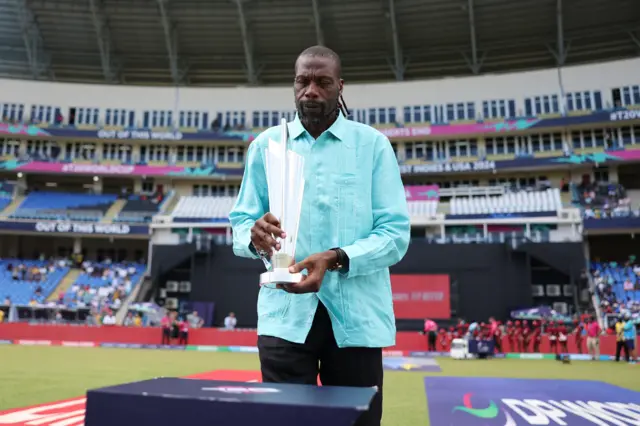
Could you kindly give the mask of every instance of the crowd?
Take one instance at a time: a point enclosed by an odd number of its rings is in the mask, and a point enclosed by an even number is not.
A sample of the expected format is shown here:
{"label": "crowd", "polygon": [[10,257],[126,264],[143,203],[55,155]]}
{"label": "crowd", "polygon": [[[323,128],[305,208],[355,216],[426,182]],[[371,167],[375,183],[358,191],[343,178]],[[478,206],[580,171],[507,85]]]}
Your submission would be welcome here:
{"label": "crowd", "polygon": [[638,212],[632,209],[631,201],[628,197],[625,189],[622,185],[615,183],[596,183],[585,180],[581,184],[577,186],[574,195],[575,200],[583,209],[585,218],[594,218],[598,219],[620,217],[638,216]]}
{"label": "crowd", "polygon": [[603,331],[594,317],[585,314],[569,323],[544,319],[536,320],[516,320],[503,323],[492,318],[487,322],[478,322],[467,323],[463,320],[459,320],[458,325],[447,328],[438,328],[433,320],[425,320],[425,333],[427,337],[429,351],[437,351],[448,352],[452,346],[452,342],[457,339],[493,341],[495,352],[540,353],[543,336],[546,336],[549,342],[549,352],[556,354],[576,353],[583,354],[586,347],[593,360],[599,358],[599,337],[604,333],[615,334],[619,343],[616,356],[619,361],[621,349],[625,351],[625,357],[628,362],[635,363],[637,356],[635,352],[636,325],[629,314],[621,315],[618,320],[616,326]]}
{"label": "crowd", "polygon": [[614,316],[628,313],[633,317],[640,315],[640,266],[636,261],[636,256],[631,256],[623,263],[619,263],[614,261],[608,262],[593,261],[591,267],[591,273],[593,277],[596,292],[602,312],[605,316],[609,315]]}

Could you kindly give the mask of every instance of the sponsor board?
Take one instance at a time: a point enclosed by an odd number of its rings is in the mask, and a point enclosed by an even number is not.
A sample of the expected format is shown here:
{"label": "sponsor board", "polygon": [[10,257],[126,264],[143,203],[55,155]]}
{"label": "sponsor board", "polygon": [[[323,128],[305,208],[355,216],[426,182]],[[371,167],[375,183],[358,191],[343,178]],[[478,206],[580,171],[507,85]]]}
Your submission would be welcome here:
{"label": "sponsor board", "polygon": [[387,357],[383,359],[383,366],[385,370],[407,371],[442,372],[435,358],[419,357]]}
{"label": "sponsor board", "polygon": [[60,346],[73,347],[95,347],[99,345],[94,342],[84,341],[62,341]]}
{"label": "sponsor board", "polygon": [[[0,426],[10,425],[15,426],[83,426],[84,422],[86,398],[77,398],[69,400],[4,411],[0,411]],[[252,383],[261,382],[260,371],[247,371],[217,370],[193,375],[186,378],[205,380],[220,380]],[[238,386],[239,387],[228,386],[229,391],[219,390],[219,393],[234,393],[232,389],[263,389]],[[259,392],[234,392],[237,393],[257,393]]]}
{"label": "sponsor board", "polygon": [[10,340],[0,340],[0,345],[9,345],[14,343]]}
{"label": "sponsor board", "polygon": [[477,426],[564,425],[577,426],[608,425],[627,426],[640,424],[640,393],[601,382],[537,379],[474,378],[449,377],[424,377],[428,403],[429,420],[431,425],[464,426]]}
{"label": "sponsor board", "polygon": [[52,345],[52,341],[48,340],[30,340],[20,339],[15,341],[15,344],[19,345],[30,346],[50,346]]}

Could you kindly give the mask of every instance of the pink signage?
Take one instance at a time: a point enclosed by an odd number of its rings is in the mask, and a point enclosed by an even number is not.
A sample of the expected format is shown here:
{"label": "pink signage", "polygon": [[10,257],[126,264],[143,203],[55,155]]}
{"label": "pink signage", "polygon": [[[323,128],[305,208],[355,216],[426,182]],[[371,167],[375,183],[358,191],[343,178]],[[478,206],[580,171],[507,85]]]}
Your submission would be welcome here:
{"label": "pink signage", "polygon": [[439,200],[439,187],[436,185],[410,185],[404,187],[407,201],[426,201]]}
{"label": "pink signage", "polygon": [[61,173],[80,174],[119,175],[134,175],[157,176],[163,176],[173,174],[181,174],[185,172],[185,168],[180,166],[159,166],[137,165],[111,165],[89,164],[55,163],[32,161],[16,167],[16,170],[27,172]]}
{"label": "pink signage", "polygon": [[467,135],[523,130],[529,128],[540,121],[537,119],[519,119],[517,120],[511,120],[492,123],[478,123],[460,124],[456,123],[448,124],[441,124],[412,127],[384,128],[379,130],[390,139],[397,138],[424,137],[429,136],[444,136]]}

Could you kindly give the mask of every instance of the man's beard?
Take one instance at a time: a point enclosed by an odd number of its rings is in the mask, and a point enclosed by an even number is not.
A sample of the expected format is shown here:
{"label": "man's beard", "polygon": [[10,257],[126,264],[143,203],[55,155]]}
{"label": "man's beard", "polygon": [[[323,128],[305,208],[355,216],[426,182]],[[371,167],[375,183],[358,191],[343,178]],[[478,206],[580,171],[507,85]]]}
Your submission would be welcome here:
{"label": "man's beard", "polygon": [[[337,112],[337,99],[333,102],[325,102],[301,101],[296,103],[297,112],[300,119],[302,121],[313,126],[319,126],[326,123],[331,119],[332,119]],[[313,108],[313,111],[309,111],[308,108]]]}

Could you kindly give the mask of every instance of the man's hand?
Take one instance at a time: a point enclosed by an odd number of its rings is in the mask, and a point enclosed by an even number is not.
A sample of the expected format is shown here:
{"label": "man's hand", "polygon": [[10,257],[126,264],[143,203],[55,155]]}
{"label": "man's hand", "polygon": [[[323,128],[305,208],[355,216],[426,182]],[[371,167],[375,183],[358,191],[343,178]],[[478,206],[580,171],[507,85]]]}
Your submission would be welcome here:
{"label": "man's hand", "polygon": [[287,285],[279,285],[278,287],[288,292],[297,294],[318,292],[321,286],[325,273],[330,267],[334,266],[338,259],[335,251],[332,250],[315,254],[308,257],[299,263],[293,265],[288,269],[292,273],[298,273],[305,269],[308,271],[308,275],[303,275],[302,279],[299,283]]}
{"label": "man's hand", "polygon": [[278,250],[280,249],[280,245],[275,238],[285,238],[286,236],[285,232],[280,227],[279,221],[272,213],[266,213],[263,217],[258,220],[251,229],[251,241],[253,245],[257,250],[266,252],[271,256],[273,249]]}

